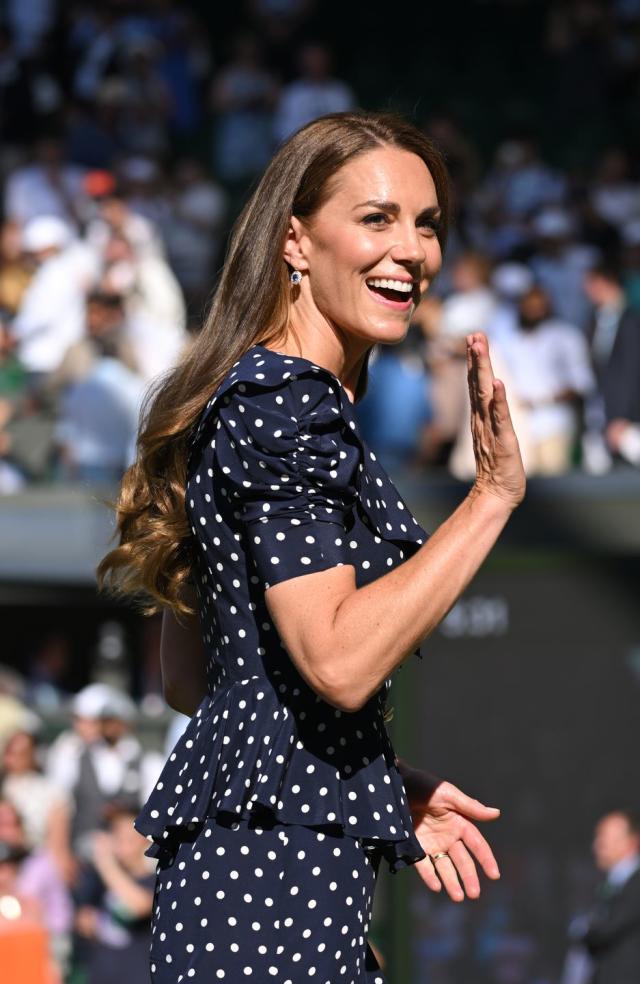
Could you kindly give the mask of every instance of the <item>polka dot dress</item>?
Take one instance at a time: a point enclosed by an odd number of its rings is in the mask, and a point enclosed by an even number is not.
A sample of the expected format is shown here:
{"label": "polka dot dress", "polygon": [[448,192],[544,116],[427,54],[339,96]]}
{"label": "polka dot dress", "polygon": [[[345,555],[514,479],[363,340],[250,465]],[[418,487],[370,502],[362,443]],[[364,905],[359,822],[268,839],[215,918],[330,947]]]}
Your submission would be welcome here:
{"label": "polka dot dress", "polygon": [[265,590],[281,581],[338,566],[352,565],[358,588],[379,578],[412,555],[428,537],[360,435],[353,405],[337,376],[309,361],[254,345],[236,362],[206,406],[192,441],[186,495],[194,552],[194,572],[207,659],[208,692],[171,753],[156,787],[134,823],[153,843],[146,853],[159,859],[153,919],[152,976],[155,984],[190,980],[316,981],[377,984],[384,980],[366,943],[376,873],[383,858],[392,872],[426,857],[414,833],[403,784],[384,722],[390,679],[356,713],[341,712],[315,693],[297,671],[280,640],[265,603]]}

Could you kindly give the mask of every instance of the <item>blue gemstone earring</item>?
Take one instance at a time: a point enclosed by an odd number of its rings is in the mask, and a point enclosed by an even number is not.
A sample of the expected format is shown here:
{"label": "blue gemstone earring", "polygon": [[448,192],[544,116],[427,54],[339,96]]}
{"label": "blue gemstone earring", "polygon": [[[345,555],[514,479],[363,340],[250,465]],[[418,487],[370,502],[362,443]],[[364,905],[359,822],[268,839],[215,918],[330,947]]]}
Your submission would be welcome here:
{"label": "blue gemstone earring", "polygon": [[290,280],[293,285],[299,285],[302,279],[302,275],[300,271],[296,270],[293,270],[290,275]]}

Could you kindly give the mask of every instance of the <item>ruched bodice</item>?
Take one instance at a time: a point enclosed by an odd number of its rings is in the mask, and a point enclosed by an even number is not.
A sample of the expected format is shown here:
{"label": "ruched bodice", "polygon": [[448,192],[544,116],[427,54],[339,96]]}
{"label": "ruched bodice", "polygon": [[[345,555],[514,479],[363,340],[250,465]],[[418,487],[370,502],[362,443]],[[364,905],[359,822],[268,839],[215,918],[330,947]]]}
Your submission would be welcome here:
{"label": "ruched bodice", "polygon": [[345,564],[353,564],[358,588],[389,572],[418,549],[427,536],[362,438],[352,404],[337,376],[305,359],[284,355],[255,344],[241,357],[221,383],[204,410],[192,442],[185,499],[194,545],[194,572],[207,660],[208,692],[171,753],[157,785],[135,823],[138,830],[153,840],[152,855],[221,811],[245,818],[256,805],[271,811],[281,823],[309,825],[340,825],[346,834],[376,842],[382,847],[392,872],[425,856],[414,834],[405,793],[383,717],[391,679],[357,712],[341,712],[317,695],[297,671],[272,622],[265,601],[265,590],[283,580]]}

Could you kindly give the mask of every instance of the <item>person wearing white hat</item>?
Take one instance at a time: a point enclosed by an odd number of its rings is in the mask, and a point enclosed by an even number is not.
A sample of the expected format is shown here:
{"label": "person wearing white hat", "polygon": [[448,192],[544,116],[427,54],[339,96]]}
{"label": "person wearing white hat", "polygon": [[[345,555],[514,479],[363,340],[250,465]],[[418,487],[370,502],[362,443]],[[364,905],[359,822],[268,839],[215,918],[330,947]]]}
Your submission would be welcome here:
{"label": "person wearing white hat", "polygon": [[72,836],[75,852],[81,855],[89,846],[92,832],[102,824],[105,804],[114,797],[125,795],[141,802],[153,786],[162,765],[161,757],[157,753],[145,752],[132,730],[137,714],[136,704],[128,695],[107,684],[97,682],[89,685],[74,696],[70,707],[73,717],[73,730],[64,731],[52,744],[47,761],[47,774],[72,796],[75,808],[72,824]]}
{"label": "person wearing white hat", "polygon": [[82,336],[84,329],[85,295],[98,273],[96,259],[92,251],[74,239],[70,227],[56,215],[43,215],[28,221],[23,230],[23,249],[32,259],[37,269],[25,293],[11,329],[18,343],[18,356],[36,384],[43,375],[57,369],[68,347]]}

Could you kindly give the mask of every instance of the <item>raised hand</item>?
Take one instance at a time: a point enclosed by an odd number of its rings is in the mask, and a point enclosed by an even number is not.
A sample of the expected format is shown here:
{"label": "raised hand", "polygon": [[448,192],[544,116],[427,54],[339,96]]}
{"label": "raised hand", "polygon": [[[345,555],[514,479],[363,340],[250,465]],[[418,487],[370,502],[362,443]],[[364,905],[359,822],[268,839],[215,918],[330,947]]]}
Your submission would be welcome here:
{"label": "raised hand", "polygon": [[475,489],[493,493],[515,507],[523,500],[525,492],[526,479],[518,442],[512,423],[504,385],[502,381],[494,377],[487,338],[483,333],[478,332],[467,336],[467,358],[468,380],[471,408],[471,427],[476,467]]}
{"label": "raised hand", "polygon": [[[428,857],[413,866],[430,890],[440,892],[443,885],[452,900],[458,902],[463,901],[465,897],[476,898],[480,895],[480,885],[476,867],[476,860],[487,876],[494,880],[500,877],[498,866],[490,846],[472,821],[490,821],[499,818],[500,809],[487,806],[468,796],[450,782],[443,781],[425,772],[403,765],[402,772],[416,835]],[[432,861],[437,854],[446,855]]]}

